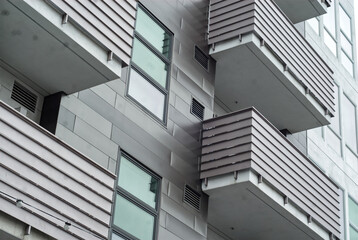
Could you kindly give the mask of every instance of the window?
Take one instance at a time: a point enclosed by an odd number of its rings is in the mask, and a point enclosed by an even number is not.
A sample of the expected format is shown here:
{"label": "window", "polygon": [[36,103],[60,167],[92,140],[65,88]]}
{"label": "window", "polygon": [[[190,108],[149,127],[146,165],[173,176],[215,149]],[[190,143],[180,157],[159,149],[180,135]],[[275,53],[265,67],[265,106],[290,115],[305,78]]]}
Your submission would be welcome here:
{"label": "window", "polygon": [[356,109],[354,104],[349,100],[347,96],[344,95],[342,99],[342,117],[343,121],[342,122],[343,130],[345,141],[348,147],[352,149],[352,151],[357,152],[357,146],[356,125]]}
{"label": "window", "polygon": [[341,51],[341,62],[345,69],[349,72],[351,76],[354,76],[354,71],[353,50],[352,35],[351,30],[352,26],[351,19],[342,6],[340,5],[339,9],[340,29]]}
{"label": "window", "polygon": [[116,198],[114,206],[113,222],[112,227],[113,227],[112,240],[133,239],[150,240],[155,239],[156,233],[156,228],[158,216],[158,200],[160,185],[160,178],[139,164],[129,156],[123,153],[120,160],[119,165],[118,177],[116,191]]}
{"label": "window", "polygon": [[349,230],[350,240],[357,240],[358,238],[358,205],[350,196],[348,201],[349,201],[348,205],[349,209]]}
{"label": "window", "polygon": [[337,55],[337,51],[336,32],[336,26],[335,5],[335,1],[332,1],[332,3],[331,7],[328,8],[327,12],[328,13],[323,16],[324,30],[324,41],[327,46],[331,51],[334,55]]}
{"label": "window", "polygon": [[136,24],[134,37],[129,81],[127,95],[157,119],[164,123],[166,122],[166,109],[168,98],[168,82],[171,57],[172,34],[153,17],[143,7],[139,6],[137,12]]}

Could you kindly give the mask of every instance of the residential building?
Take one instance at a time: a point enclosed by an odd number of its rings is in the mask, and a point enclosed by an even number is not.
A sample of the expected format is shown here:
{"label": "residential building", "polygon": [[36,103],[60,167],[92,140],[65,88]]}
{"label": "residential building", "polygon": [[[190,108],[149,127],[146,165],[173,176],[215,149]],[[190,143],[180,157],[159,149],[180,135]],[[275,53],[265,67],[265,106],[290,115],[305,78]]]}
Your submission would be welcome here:
{"label": "residential building", "polygon": [[357,112],[358,94],[353,0],[115,0],[2,0],[0,7],[0,239],[120,239],[201,240],[267,239],[284,240],[333,239],[358,240],[358,169]]}

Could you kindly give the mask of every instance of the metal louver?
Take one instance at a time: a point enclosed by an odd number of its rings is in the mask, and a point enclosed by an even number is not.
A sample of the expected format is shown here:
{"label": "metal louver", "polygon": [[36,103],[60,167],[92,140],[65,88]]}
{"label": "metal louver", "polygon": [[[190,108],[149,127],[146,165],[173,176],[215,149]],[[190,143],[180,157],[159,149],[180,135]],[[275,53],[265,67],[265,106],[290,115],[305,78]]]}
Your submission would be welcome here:
{"label": "metal louver", "polygon": [[184,196],[184,202],[186,203],[195,209],[199,211],[200,211],[201,201],[201,195],[190,187],[191,186],[185,185]]}
{"label": "metal louver", "polygon": [[196,99],[193,98],[192,100],[191,109],[191,113],[195,116],[197,117],[202,121],[204,117],[204,111],[205,107],[199,103]]}
{"label": "metal louver", "polygon": [[15,81],[12,92],[11,97],[11,98],[30,111],[34,113],[36,108],[38,97],[33,93],[25,87]]}
{"label": "metal louver", "polygon": [[195,47],[195,52],[194,57],[197,62],[203,67],[207,70],[208,70],[209,62],[209,58],[201,49],[196,46]]}

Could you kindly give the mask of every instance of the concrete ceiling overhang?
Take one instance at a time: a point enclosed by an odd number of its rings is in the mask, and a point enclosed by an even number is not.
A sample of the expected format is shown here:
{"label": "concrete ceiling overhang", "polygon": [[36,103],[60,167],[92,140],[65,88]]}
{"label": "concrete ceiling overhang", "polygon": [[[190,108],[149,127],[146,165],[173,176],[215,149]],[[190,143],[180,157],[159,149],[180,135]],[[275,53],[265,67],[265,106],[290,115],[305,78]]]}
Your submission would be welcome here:
{"label": "concrete ceiling overhang", "polygon": [[305,93],[305,89],[289,72],[284,70],[284,66],[269,49],[264,46],[260,46],[260,41],[253,33],[244,36],[242,40],[235,39],[220,43],[215,45],[215,51],[211,51],[211,56],[216,59],[215,93],[215,97],[221,101],[229,111],[235,111],[254,106],[257,109],[272,123],[280,130],[286,129],[293,133],[329,124],[330,117],[326,115],[323,107],[311,96]]}
{"label": "concrete ceiling overhang", "polygon": [[[9,1],[5,0],[0,2],[0,63],[12,72],[16,72],[28,80],[30,86],[34,84],[39,88],[43,90],[45,94],[50,94],[62,91],[68,94],[72,93],[92,87],[120,77],[119,75],[108,68],[100,61],[89,53],[75,41],[64,33],[58,26],[61,26],[61,14],[57,15],[59,25],[55,26],[25,2],[21,1]],[[89,38],[78,30],[77,37]]]}
{"label": "concrete ceiling overhang", "polygon": [[326,13],[327,11],[327,1],[315,0],[274,0],[276,3],[286,15],[293,23],[296,23],[301,22],[306,20]]}
{"label": "concrete ceiling overhang", "polygon": [[[298,209],[292,210],[295,207],[285,207],[283,198],[280,193],[276,192],[265,183],[257,184],[257,175],[253,172],[249,170],[238,173],[238,180],[234,181],[233,174],[223,176],[208,180],[209,184],[207,188],[203,186],[203,191],[209,195],[208,216],[208,222],[226,236],[232,239],[278,240],[321,240],[325,238],[315,232],[319,227],[310,228],[308,223],[303,223]],[[307,218],[303,219],[307,222]]]}

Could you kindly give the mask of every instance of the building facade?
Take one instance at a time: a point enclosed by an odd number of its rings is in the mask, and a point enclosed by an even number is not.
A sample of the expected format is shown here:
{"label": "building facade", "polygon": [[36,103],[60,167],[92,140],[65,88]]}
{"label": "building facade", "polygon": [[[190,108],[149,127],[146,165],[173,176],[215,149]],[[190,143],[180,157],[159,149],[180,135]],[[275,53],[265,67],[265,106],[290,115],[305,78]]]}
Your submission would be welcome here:
{"label": "building facade", "polygon": [[358,93],[353,0],[146,0],[75,0],[5,0],[0,2],[0,214],[0,239],[193,239],[222,240],[245,239],[325,239],[358,240],[358,168],[357,113]]}

